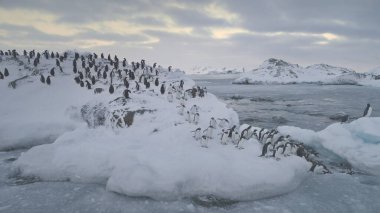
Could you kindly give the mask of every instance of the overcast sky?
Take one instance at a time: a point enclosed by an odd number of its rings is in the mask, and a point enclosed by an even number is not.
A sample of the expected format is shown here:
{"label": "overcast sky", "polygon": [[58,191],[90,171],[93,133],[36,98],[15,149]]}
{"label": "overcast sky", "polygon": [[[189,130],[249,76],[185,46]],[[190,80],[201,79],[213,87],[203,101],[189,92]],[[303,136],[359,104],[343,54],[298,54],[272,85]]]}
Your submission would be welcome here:
{"label": "overcast sky", "polygon": [[57,1],[41,0],[0,0],[0,49],[30,49],[62,51],[69,49],[116,54],[129,60],[139,60],[143,58],[152,63],[156,61],[165,66],[172,65],[189,71],[194,66],[235,67],[255,68],[271,56],[304,66],[317,63],[324,63],[351,68],[362,72],[380,65],[380,0],[264,0],[260,1],[248,0],[196,0],[192,1],[150,0],[133,1],[129,0],[100,1],[92,0],[61,0]]}

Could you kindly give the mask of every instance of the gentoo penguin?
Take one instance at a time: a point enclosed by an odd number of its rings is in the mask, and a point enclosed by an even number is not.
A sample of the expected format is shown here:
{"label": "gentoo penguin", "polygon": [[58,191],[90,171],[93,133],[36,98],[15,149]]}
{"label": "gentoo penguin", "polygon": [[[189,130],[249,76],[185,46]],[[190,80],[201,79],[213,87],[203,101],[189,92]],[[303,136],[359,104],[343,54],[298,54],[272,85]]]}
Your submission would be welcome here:
{"label": "gentoo penguin", "polygon": [[195,113],[193,117],[193,122],[197,125],[199,121],[199,113]]}
{"label": "gentoo penguin", "polygon": [[91,80],[92,85],[95,85],[96,81],[95,76],[93,76],[92,75]]}
{"label": "gentoo penguin", "polygon": [[193,115],[198,112],[198,108],[197,105],[193,105],[190,110],[191,115]]}
{"label": "gentoo penguin", "polygon": [[55,76],[54,66],[50,71],[50,75],[53,76]]}
{"label": "gentoo penguin", "polygon": [[224,130],[223,128],[221,135],[221,139],[220,143],[223,145],[226,145],[228,141],[229,140],[228,135],[229,132]]}
{"label": "gentoo penguin", "polygon": [[138,82],[136,80],[135,83],[136,87],[135,85],[136,91],[140,91],[139,90],[140,87]]}
{"label": "gentoo penguin", "polygon": [[99,94],[105,90],[101,88],[95,88],[94,90],[94,94]]}
{"label": "gentoo penguin", "polygon": [[161,94],[164,94],[165,92],[165,86],[166,85],[162,84],[160,90]]}
{"label": "gentoo penguin", "polygon": [[265,156],[268,150],[268,148],[271,143],[272,142],[269,142],[265,143],[264,147],[263,145],[262,154],[258,157],[262,157]]}
{"label": "gentoo penguin", "polygon": [[168,102],[172,103],[173,101],[173,95],[170,91],[167,96],[167,98]]}
{"label": "gentoo penguin", "polygon": [[60,66],[60,63],[58,59],[56,59],[56,66]]}
{"label": "gentoo penguin", "polygon": [[216,128],[217,127],[217,123],[214,117],[213,116],[210,120],[210,126],[213,126],[211,127]]}
{"label": "gentoo penguin", "polygon": [[148,89],[150,88],[150,82],[146,82],[145,85],[147,90]]}
{"label": "gentoo penguin", "polygon": [[79,84],[81,80],[80,79],[77,75],[74,79],[77,84]]}
{"label": "gentoo penguin", "polygon": [[78,72],[79,76],[80,79],[83,80],[84,76],[82,72]]}
{"label": "gentoo penguin", "polygon": [[128,89],[129,87],[129,83],[127,79],[127,77],[125,77],[123,81],[124,82],[124,86]]}
{"label": "gentoo penguin", "polygon": [[240,135],[240,139],[239,141],[243,139],[244,139],[248,140],[249,138],[249,132],[252,127],[250,124],[247,128],[243,129]]}
{"label": "gentoo penguin", "polygon": [[112,84],[111,84],[109,88],[109,93],[112,94],[114,93],[114,88]]}
{"label": "gentoo penguin", "polygon": [[127,99],[131,98],[129,97],[129,93],[130,93],[132,92],[128,89],[125,89],[123,93],[124,97]]}
{"label": "gentoo penguin", "polygon": [[363,114],[363,117],[370,117],[372,112],[372,108],[369,103],[368,103],[365,110]]}
{"label": "gentoo penguin", "polygon": [[49,75],[46,80],[46,82],[49,86],[51,84],[51,80]]}
{"label": "gentoo penguin", "polygon": [[240,135],[237,131],[233,131],[232,135],[231,139],[232,137],[232,142],[237,145],[238,145],[240,137]]}
{"label": "gentoo penguin", "polygon": [[5,68],[4,73],[5,78],[6,77],[9,76],[9,72],[7,68]]}
{"label": "gentoo penguin", "polygon": [[180,105],[176,107],[179,108],[178,111],[179,114],[182,115],[184,114],[185,105],[184,104],[180,104]]}
{"label": "gentoo penguin", "polygon": [[206,148],[208,148],[207,144],[208,140],[207,136],[205,135],[203,135],[201,139],[201,147]]}
{"label": "gentoo penguin", "polygon": [[89,89],[91,89],[91,84],[87,79],[86,81],[86,87]]}
{"label": "gentoo penguin", "polygon": [[157,77],[155,80],[155,86],[159,86],[159,81]]}
{"label": "gentoo penguin", "polygon": [[201,128],[198,128],[195,130],[191,132],[194,132],[194,136],[193,136],[196,140],[200,140],[202,136],[201,133]]}
{"label": "gentoo penguin", "polygon": [[76,66],[73,67],[73,72],[76,73],[78,72],[76,71],[78,71]]}
{"label": "gentoo penguin", "polygon": [[43,83],[45,83],[45,78],[41,73],[40,77],[40,81]]}
{"label": "gentoo penguin", "polygon": [[4,76],[2,72],[0,70],[0,79],[4,79]]}
{"label": "gentoo penguin", "polygon": [[203,133],[205,133],[206,137],[208,137],[210,139],[214,138],[213,137],[213,129],[215,129],[211,126],[210,126],[204,130]]}
{"label": "gentoo penguin", "polygon": [[191,115],[189,111],[187,111],[186,114],[186,120],[191,123],[192,122]]}
{"label": "gentoo penguin", "polygon": [[84,87],[84,82],[82,81],[80,81],[80,86],[83,87]]}
{"label": "gentoo penguin", "polygon": [[223,118],[222,119],[220,118],[217,119],[220,120],[219,123],[219,127],[224,128],[228,128],[229,126],[229,121],[227,119]]}

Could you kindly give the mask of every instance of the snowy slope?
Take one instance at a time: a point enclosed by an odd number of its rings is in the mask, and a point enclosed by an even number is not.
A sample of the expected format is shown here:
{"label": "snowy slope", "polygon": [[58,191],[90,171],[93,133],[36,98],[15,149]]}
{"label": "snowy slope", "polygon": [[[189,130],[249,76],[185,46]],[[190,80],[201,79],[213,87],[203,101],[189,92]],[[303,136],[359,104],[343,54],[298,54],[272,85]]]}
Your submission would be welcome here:
{"label": "snowy slope", "polygon": [[263,62],[263,64],[258,68],[243,74],[238,78],[234,80],[234,83],[239,84],[283,84],[306,83],[331,84],[359,84],[360,80],[366,78],[366,74],[359,74],[352,70],[344,68],[321,64],[312,65],[304,68],[297,64],[293,64],[277,59],[272,58]]}
{"label": "snowy slope", "polygon": [[[40,62],[36,68],[27,62],[27,57],[21,55],[14,59],[10,56],[1,56],[0,71],[9,70],[10,75],[0,81],[0,96],[3,100],[0,105],[0,146],[2,150],[34,146],[20,156],[13,166],[15,172],[22,176],[35,176],[43,180],[84,182],[104,184],[108,190],[132,196],[147,196],[157,199],[175,199],[200,195],[213,195],[225,198],[240,200],[256,199],[286,193],[295,189],[307,176],[311,164],[304,159],[293,155],[279,159],[258,157],[262,150],[262,145],[253,139],[241,143],[244,149],[237,149],[234,144],[221,145],[219,133],[223,130],[239,124],[237,113],[228,108],[213,95],[206,93],[205,97],[183,98],[186,90],[194,87],[194,82],[179,71],[172,72],[159,66],[157,76],[139,68],[135,69],[136,81],[144,74],[152,84],[147,89],[141,81],[138,92],[136,88],[136,82],[129,78],[130,99],[123,98],[124,84],[116,75],[112,83],[115,89],[113,94],[109,94],[111,67],[107,73],[104,66],[111,66],[109,60],[97,58],[93,62],[106,74],[106,78],[97,77],[91,89],[79,85],[73,80],[80,75],[73,73],[73,53],[61,62],[62,73],[56,65],[55,59],[41,57]],[[222,127],[217,126],[211,133],[212,139],[206,139],[208,148],[201,147],[200,141],[194,139],[192,131],[198,128],[205,130],[209,125],[210,117],[229,119],[230,123]],[[187,122],[187,117],[178,113],[182,102],[185,106],[185,112],[195,105],[199,107],[199,123]],[[40,82],[40,75],[48,76],[51,68],[55,68],[55,76],[51,76],[51,86]],[[172,103],[168,94],[169,84],[173,85],[180,93],[179,100],[175,91]],[[25,76],[24,80],[18,80],[16,88],[9,87],[9,82]],[[132,70],[132,65],[123,67],[122,78],[127,77],[123,69]],[[94,94],[94,88],[105,89],[101,94]],[[161,95],[160,88],[164,81],[166,92]],[[93,66],[89,72],[92,77],[97,75]],[[180,80],[184,80],[184,90],[179,90]],[[78,70],[84,71],[78,58]],[[160,81],[158,86],[153,85],[156,78]],[[131,113],[133,123],[128,126]],[[83,62],[88,66],[87,55]]]}

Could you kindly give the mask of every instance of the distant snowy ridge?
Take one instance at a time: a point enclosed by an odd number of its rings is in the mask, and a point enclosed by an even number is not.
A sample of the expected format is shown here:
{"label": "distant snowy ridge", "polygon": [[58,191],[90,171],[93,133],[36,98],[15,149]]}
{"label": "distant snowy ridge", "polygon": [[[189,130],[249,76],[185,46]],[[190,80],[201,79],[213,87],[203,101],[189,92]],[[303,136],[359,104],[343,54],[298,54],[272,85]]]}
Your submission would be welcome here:
{"label": "distant snowy ridge", "polygon": [[358,73],[350,69],[323,64],[317,64],[305,67],[303,67],[297,64],[293,64],[279,59],[270,58],[257,68],[251,71],[244,73],[232,82],[236,84],[289,84],[304,83],[323,84],[346,85],[359,85],[363,82],[374,80],[372,75],[364,73]]}
{"label": "distant snowy ridge", "polygon": [[201,75],[209,75],[228,74],[240,74],[245,72],[245,68],[226,68],[228,67],[219,68],[208,66],[205,67],[197,66],[198,67],[194,67],[187,72],[188,74]]}

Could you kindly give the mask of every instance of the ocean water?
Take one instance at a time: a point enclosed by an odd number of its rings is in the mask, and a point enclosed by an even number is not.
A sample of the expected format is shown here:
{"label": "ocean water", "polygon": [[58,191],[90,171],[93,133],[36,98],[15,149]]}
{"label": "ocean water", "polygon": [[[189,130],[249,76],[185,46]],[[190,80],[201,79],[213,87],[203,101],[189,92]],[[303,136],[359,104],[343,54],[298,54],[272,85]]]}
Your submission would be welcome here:
{"label": "ocean water", "polygon": [[[380,206],[378,199],[380,195],[380,177],[356,174],[350,175],[337,173],[329,175],[317,175],[313,174],[293,192],[279,196],[255,201],[235,202],[203,198],[190,198],[173,201],[158,201],[147,198],[134,198],[107,191],[103,185],[65,182],[42,182],[34,178],[18,177],[17,171],[13,171],[11,166],[13,161],[18,158],[23,150],[16,150],[8,152],[0,152],[0,212],[33,212],[37,213],[52,212],[182,212],[309,212],[379,212]],[[337,121],[329,117],[341,114],[347,114],[353,119],[362,115],[365,106],[368,102],[372,104],[374,109],[373,116],[380,116],[380,88],[349,86],[286,85],[269,86],[233,85],[229,79],[203,79],[196,82],[200,85],[205,87],[238,112],[241,122],[268,128],[273,128],[280,125],[289,125],[316,130],[320,130]]]}
{"label": "ocean water", "polygon": [[254,126],[269,128],[274,128],[281,125],[295,126],[308,129],[317,130],[321,130],[333,123],[341,121],[332,118],[347,114],[351,120],[362,116],[367,103],[371,104],[374,110],[372,116],[380,117],[380,88],[363,86],[341,85],[323,85],[325,86],[311,84],[289,85],[242,85],[232,84],[232,79],[196,79],[198,85],[202,86],[206,86],[208,91],[214,94],[238,112],[241,123],[247,123]]}

